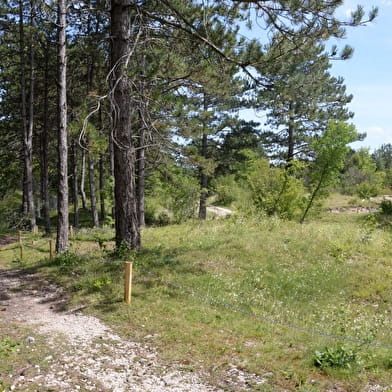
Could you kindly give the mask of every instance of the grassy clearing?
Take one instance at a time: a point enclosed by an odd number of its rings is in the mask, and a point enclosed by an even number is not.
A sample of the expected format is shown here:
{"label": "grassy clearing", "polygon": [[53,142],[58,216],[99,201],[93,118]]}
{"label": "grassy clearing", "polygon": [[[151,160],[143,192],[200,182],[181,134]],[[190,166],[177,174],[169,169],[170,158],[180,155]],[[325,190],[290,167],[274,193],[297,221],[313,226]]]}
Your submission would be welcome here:
{"label": "grassy clearing", "polygon": [[[269,381],[254,390],[277,391],[285,389],[303,391],[324,391],[336,384],[348,391],[364,390],[367,384],[391,385],[392,350],[359,343],[363,342],[391,346],[392,288],[391,232],[378,229],[372,220],[355,215],[331,214],[319,220],[301,225],[272,218],[250,219],[234,216],[229,219],[145,229],[143,233],[144,249],[137,254],[128,256],[134,258],[133,302],[130,307],[122,303],[122,263],[112,263],[112,231],[104,229],[79,232],[73,239],[70,253],[49,263],[47,240],[36,238],[37,243],[25,249],[23,261],[19,261],[18,248],[15,244],[0,252],[0,264],[33,269],[67,287],[72,294],[72,304],[88,304],[88,311],[98,315],[122,333],[141,340],[150,338],[164,357],[184,364],[185,368],[203,368],[217,384],[229,363],[265,377]],[[344,338],[334,339],[324,335],[336,335]]]}
{"label": "grassy clearing", "polygon": [[[14,382],[21,377],[32,378],[39,376],[40,372],[46,370],[49,366],[48,360],[50,354],[53,354],[46,345],[45,341],[42,337],[38,336],[32,331],[26,328],[22,328],[16,324],[5,323],[0,318],[0,391],[9,391]],[[24,388],[23,391],[35,391],[40,390],[38,379],[36,382],[29,383],[28,387]]]}

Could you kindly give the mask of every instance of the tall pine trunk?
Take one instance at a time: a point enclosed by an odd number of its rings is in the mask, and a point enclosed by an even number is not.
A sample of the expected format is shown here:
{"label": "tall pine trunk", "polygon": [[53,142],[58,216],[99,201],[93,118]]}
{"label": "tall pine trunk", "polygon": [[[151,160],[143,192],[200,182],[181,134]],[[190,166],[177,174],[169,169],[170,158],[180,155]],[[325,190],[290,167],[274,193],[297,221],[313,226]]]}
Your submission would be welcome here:
{"label": "tall pine trunk", "polygon": [[111,0],[111,66],[112,72],[110,81],[112,94],[113,120],[112,131],[115,143],[114,142],[115,214],[116,245],[121,246],[124,242],[132,248],[140,248],[140,236],[137,212],[137,199],[135,179],[135,148],[132,129],[131,106],[132,102],[130,82],[126,71],[130,49],[131,17],[129,8],[130,0]]}
{"label": "tall pine trunk", "polygon": [[29,43],[29,58],[30,62],[29,67],[29,77],[30,87],[28,105],[28,121],[27,132],[25,136],[25,140],[24,151],[25,155],[26,185],[28,212],[30,228],[33,232],[36,228],[36,219],[33,186],[33,164],[32,160],[33,146],[34,113],[34,98],[35,76],[34,69],[35,65],[34,40],[33,34],[34,18],[34,13],[35,7],[34,0],[31,0],[30,5],[30,27],[31,29]]}
{"label": "tall pine trunk", "polygon": [[68,153],[67,138],[67,110],[66,87],[66,73],[67,69],[66,52],[66,0],[58,0],[58,182],[58,208],[57,231],[56,252],[61,253],[66,252],[68,248],[68,233],[69,227],[68,204],[68,176],[67,157]]}
{"label": "tall pine trunk", "polygon": [[[49,91],[49,56],[45,56],[44,75],[44,104],[43,113],[44,117],[43,122],[42,145],[42,152],[41,156],[42,160],[41,174],[42,178],[41,183],[41,192],[42,196],[44,213],[45,231],[45,235],[48,236],[51,234],[50,209],[49,190],[49,139],[48,113],[49,113],[48,107],[49,103],[48,97]],[[50,44],[48,39],[46,47],[46,51],[48,54]]]}
{"label": "tall pine trunk", "polygon": [[137,160],[137,182],[138,204],[138,213],[139,227],[145,227],[145,179],[146,175],[145,170],[145,130],[143,124],[140,129],[140,140],[138,149]]}
{"label": "tall pine trunk", "polygon": [[295,115],[293,105],[294,104],[290,102],[289,107],[289,114],[288,135],[288,140],[287,138],[288,149],[286,161],[289,165],[294,159],[295,141]]}
{"label": "tall pine trunk", "polygon": [[74,215],[73,224],[75,228],[79,228],[79,209],[78,186],[78,164],[77,143],[75,139],[73,139],[72,142],[72,181],[73,187],[72,185],[73,198],[72,196],[73,202],[73,209]]}
{"label": "tall pine trunk", "polygon": [[106,218],[105,199],[105,173],[103,160],[103,156],[101,156],[99,160],[99,186],[100,206],[100,214],[101,224],[103,225]]}
{"label": "tall pine trunk", "polygon": [[[200,170],[200,180],[201,192],[200,196],[199,215],[199,219],[204,220],[206,219],[207,215],[207,195],[208,193],[207,189],[208,185],[208,177],[206,173],[205,174],[205,169],[202,167]],[[205,158],[207,157],[207,146],[208,138],[206,133],[203,133],[202,137],[201,154],[202,157]]]}
{"label": "tall pine trunk", "polygon": [[24,215],[28,215],[29,209],[29,203],[27,185],[27,167],[29,154],[27,145],[28,141],[27,111],[26,104],[26,66],[25,41],[23,7],[23,0],[19,0],[19,42],[20,50],[19,54],[20,68],[20,84],[21,88],[20,93],[20,110],[22,133],[23,157],[22,156],[23,168],[22,197],[22,211]]}

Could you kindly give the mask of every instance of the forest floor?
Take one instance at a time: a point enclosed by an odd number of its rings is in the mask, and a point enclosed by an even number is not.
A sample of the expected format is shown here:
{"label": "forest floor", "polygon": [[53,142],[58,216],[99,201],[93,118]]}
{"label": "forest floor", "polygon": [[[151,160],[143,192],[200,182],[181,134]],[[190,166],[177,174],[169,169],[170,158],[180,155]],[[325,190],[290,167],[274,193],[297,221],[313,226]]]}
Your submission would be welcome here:
{"label": "forest floor", "polygon": [[[122,339],[95,317],[83,315],[80,308],[66,311],[67,297],[62,289],[34,275],[17,270],[0,270],[0,354],[7,354],[14,357],[6,372],[0,367],[0,391],[59,391],[109,391],[113,392],[128,391],[174,392],[193,391],[223,391],[204,382],[205,376],[181,364],[167,364],[162,361],[151,343],[157,336],[145,336],[145,342],[134,342]],[[242,390],[240,383],[245,385],[249,376],[254,384],[264,381],[233,367],[228,375],[233,390]]]}

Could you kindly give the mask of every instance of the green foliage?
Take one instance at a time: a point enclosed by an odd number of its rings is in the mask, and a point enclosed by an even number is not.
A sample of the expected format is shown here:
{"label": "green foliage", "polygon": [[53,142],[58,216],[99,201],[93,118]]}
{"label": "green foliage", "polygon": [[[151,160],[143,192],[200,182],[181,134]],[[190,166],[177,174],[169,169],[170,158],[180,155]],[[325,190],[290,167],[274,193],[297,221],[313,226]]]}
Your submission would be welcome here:
{"label": "green foliage", "polygon": [[104,276],[94,279],[92,285],[95,290],[99,291],[108,286],[112,285],[112,281],[110,277],[108,276]]}
{"label": "green foliage", "polygon": [[21,209],[21,196],[20,192],[16,192],[6,195],[4,198],[0,199],[0,231],[17,230],[24,230],[29,228],[29,223],[27,217],[22,214]]}
{"label": "green foliage", "polygon": [[366,181],[359,184],[355,187],[355,191],[358,196],[362,199],[369,199],[378,195],[381,193],[382,189],[381,183]]}
{"label": "green foliage", "polygon": [[342,345],[338,345],[336,348],[326,347],[321,351],[316,351],[314,355],[314,366],[322,368],[330,367],[341,368],[351,368],[352,365],[358,363],[358,355],[356,351],[351,348]]}
{"label": "green foliage", "polygon": [[68,251],[63,253],[57,254],[53,261],[53,264],[57,266],[61,272],[66,274],[70,272],[74,269],[79,265],[85,263],[88,259],[86,256],[80,255],[76,253],[71,251]]}
{"label": "green foliage", "polygon": [[392,202],[391,200],[383,199],[380,204],[380,211],[382,215],[385,215],[392,216]]}
{"label": "green foliage", "polygon": [[362,148],[357,151],[350,151],[346,158],[345,167],[341,179],[341,186],[344,193],[352,195],[357,194],[360,198],[365,199],[379,195],[382,191],[386,180],[386,173],[377,170],[376,162],[373,160],[373,156],[369,153],[369,149]]}
{"label": "green foliage", "polygon": [[281,217],[291,219],[299,216],[304,209],[306,192],[301,180],[290,174],[289,170],[277,168],[271,168],[267,160],[263,159],[259,159],[252,163],[252,168],[248,176],[248,184],[251,191],[253,201],[257,209],[264,211],[271,216],[275,214]]}
{"label": "green foliage", "polygon": [[180,168],[175,166],[169,167],[162,173],[154,173],[148,180],[148,186],[146,192],[146,209],[145,216],[147,224],[160,225],[166,225],[172,223],[179,223],[185,221],[194,217],[196,210],[200,191],[197,179]]}
{"label": "green foliage", "polygon": [[19,342],[14,340],[7,337],[0,339],[0,359],[3,358],[7,358],[12,352],[16,351],[17,347],[21,344]]}
{"label": "green foliage", "polygon": [[342,122],[330,121],[328,127],[322,135],[312,143],[315,154],[315,159],[311,167],[309,175],[311,192],[304,212],[301,218],[301,222],[304,221],[310,209],[313,205],[316,199],[327,195],[327,191],[329,186],[337,182],[339,174],[344,165],[344,160],[348,150],[348,144],[358,140],[359,135],[353,125]]}
{"label": "green foliage", "polygon": [[128,262],[131,258],[132,250],[130,244],[127,242],[123,241],[120,245],[115,247],[112,251],[108,253],[108,257],[115,260],[128,260]]}
{"label": "green foliage", "polygon": [[237,182],[235,174],[230,175],[222,176],[217,178],[212,184],[212,188],[216,196],[216,198],[214,202],[218,205],[226,206],[230,206],[234,204],[245,207],[246,201],[249,195],[246,185],[243,181]]}

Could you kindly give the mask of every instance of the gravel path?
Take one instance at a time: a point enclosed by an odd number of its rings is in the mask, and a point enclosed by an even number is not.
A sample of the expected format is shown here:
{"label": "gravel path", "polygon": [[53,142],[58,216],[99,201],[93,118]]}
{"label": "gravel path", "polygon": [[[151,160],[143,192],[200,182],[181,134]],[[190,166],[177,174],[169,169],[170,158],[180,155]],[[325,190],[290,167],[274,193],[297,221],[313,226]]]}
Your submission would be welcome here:
{"label": "gravel path", "polygon": [[[61,289],[47,282],[37,281],[35,276],[22,274],[18,271],[0,271],[0,307],[2,321],[33,326],[37,333],[46,337],[47,344],[53,354],[44,359],[48,364],[47,369],[38,369],[27,376],[23,374],[15,378],[11,390],[24,390],[30,385],[38,385],[38,391],[103,391],[120,392],[124,391],[147,392],[175,392],[196,391],[200,392],[223,391],[202,381],[202,375],[182,369],[180,365],[166,365],[159,357],[156,351],[151,346],[122,339],[95,317],[82,315],[77,311],[64,311],[66,300]],[[227,377],[224,383],[230,390],[251,390],[250,385],[264,384],[265,380],[254,375],[245,373],[233,366],[228,368]],[[25,344],[35,345],[35,337],[27,337]]]}

